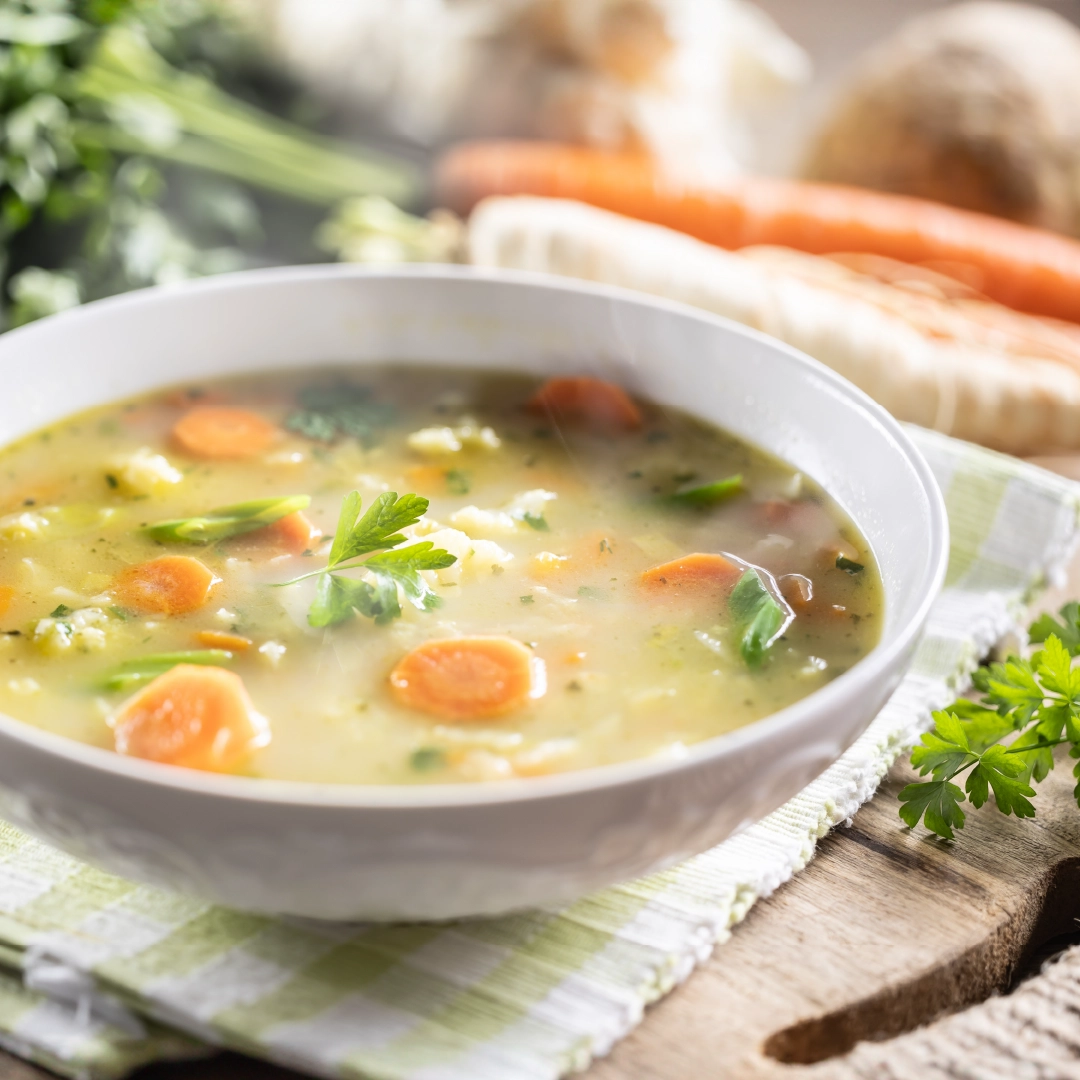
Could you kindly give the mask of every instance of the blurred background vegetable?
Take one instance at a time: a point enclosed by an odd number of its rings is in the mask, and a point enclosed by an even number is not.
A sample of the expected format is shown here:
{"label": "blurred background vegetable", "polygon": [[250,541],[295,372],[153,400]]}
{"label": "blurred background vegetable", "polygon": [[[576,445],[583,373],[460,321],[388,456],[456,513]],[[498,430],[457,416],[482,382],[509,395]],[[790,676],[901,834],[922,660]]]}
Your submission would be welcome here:
{"label": "blurred background vegetable", "polygon": [[1057,13],[1027,4],[980,2],[956,6],[914,19],[863,56],[810,147],[804,172],[809,177],[923,197],[1080,236],[1080,30]]}
{"label": "blurred background vegetable", "polygon": [[[263,231],[261,197],[310,204],[300,256],[315,254],[308,236],[322,211],[346,196],[372,192],[408,203],[420,191],[420,178],[415,166],[388,154],[333,142],[249,104],[239,94],[273,99],[280,110],[303,101],[296,89],[265,78],[247,38],[208,0],[0,0],[0,268],[7,325],[15,325],[112,292],[274,260],[274,238]],[[297,254],[286,212],[281,246]]]}

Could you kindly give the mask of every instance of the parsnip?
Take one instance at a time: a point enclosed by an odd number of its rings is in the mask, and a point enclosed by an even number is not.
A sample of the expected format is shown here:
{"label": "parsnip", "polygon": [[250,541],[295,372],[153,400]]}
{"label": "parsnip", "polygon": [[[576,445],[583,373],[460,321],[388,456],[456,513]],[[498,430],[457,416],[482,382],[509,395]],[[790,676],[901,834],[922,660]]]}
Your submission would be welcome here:
{"label": "parsnip", "polygon": [[722,250],[679,233],[569,201],[521,197],[489,199],[476,208],[469,223],[469,257],[475,265],[541,271],[623,286],[689,303],[769,333],[833,367],[901,418],[1013,453],[1031,453],[1045,448],[1080,448],[1080,328],[1013,312],[987,301],[947,295],[920,280],[905,288],[824,258],[776,249]]}

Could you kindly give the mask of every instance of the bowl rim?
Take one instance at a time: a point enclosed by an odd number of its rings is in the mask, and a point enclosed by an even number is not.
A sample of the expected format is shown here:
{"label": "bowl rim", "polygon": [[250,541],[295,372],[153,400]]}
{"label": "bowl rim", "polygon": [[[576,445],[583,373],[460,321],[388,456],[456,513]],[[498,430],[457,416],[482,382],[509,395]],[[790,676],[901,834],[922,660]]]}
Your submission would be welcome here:
{"label": "bowl rim", "polygon": [[643,758],[540,777],[485,781],[481,783],[377,784],[326,783],[220,775],[127,757],[37,728],[0,712],[0,743],[11,739],[29,749],[116,779],[253,805],[268,804],[378,811],[400,811],[539,802],[571,795],[620,789],[682,772],[797,727],[855,697],[885,675],[919,635],[945,579],[949,552],[949,527],[944,499],[928,463],[897,420],[863,391],[818,360],[765,333],[692,305],[616,286],[538,272],[420,263],[390,267],[341,264],[313,264],[262,268],[137,290],[92,302],[15,329],[0,337],[0,364],[10,342],[17,343],[61,324],[77,326],[79,322],[181,296],[223,292],[274,283],[377,279],[434,280],[517,286],[634,304],[693,319],[754,340],[813,370],[847,406],[867,414],[903,457],[917,477],[928,504],[930,556],[920,584],[923,596],[915,612],[896,630],[892,641],[879,645],[835,680],[784,708],[750,724],[691,745],[680,756]]}

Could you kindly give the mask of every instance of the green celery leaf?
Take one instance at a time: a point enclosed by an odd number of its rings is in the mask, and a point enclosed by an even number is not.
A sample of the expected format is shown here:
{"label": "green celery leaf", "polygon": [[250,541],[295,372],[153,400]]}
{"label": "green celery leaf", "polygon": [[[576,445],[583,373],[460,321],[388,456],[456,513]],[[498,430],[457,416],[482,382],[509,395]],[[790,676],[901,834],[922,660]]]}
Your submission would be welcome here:
{"label": "green celery leaf", "polygon": [[1052,634],[1057,636],[1073,657],[1080,652],[1080,603],[1071,602],[1064,605],[1059,611],[1060,619],[1056,619],[1047,612],[1042,615],[1029,627],[1029,638],[1034,643],[1042,643]]}
{"label": "green celery leaf", "polygon": [[958,786],[947,781],[925,781],[907,785],[899,794],[898,798],[903,804],[899,812],[902,819],[908,826],[914,828],[922,818],[927,828],[945,839],[954,839],[953,829],[964,828],[965,816],[959,805],[965,796]]}
{"label": "green celery leaf", "polygon": [[835,567],[853,575],[860,573],[865,569],[864,565],[842,554],[838,554],[835,561]]}
{"label": "green celery leaf", "polygon": [[407,539],[398,531],[417,523],[427,510],[429,504],[427,499],[414,494],[403,495],[400,500],[395,492],[385,492],[378,496],[361,518],[357,520],[362,502],[360,494],[355,491],[345,497],[329,558],[329,569],[369,552],[395,547]]}
{"label": "green celery leaf", "polygon": [[995,745],[991,747],[982,754],[979,763],[968,776],[965,787],[970,800],[976,808],[981,807],[988,799],[988,787],[992,788],[999,810],[1006,814],[1015,813],[1017,817],[1034,817],[1035,810],[1028,798],[1036,793],[1026,782],[1027,766],[1018,759],[1019,755],[1010,755],[1004,747]]}
{"label": "green celery leaf", "polygon": [[445,569],[457,561],[456,557],[442,549],[435,549],[431,541],[425,541],[405,547],[376,554],[362,564],[363,568],[379,576],[385,576],[401,586],[406,598],[416,607],[422,610],[431,610],[441,602],[419,571]]}
{"label": "green celery leaf", "polygon": [[977,761],[979,757],[972,752],[962,722],[955,714],[945,711],[933,712],[935,728],[921,736],[921,745],[912,750],[911,763],[923,776],[932,771],[934,780],[940,781],[952,779],[956,774]]}
{"label": "green celery leaf", "polygon": [[298,495],[254,500],[208,511],[205,515],[159,522],[146,527],[142,531],[158,542],[175,542],[205,545],[258,530],[288,515],[306,508],[310,505],[310,496]]}
{"label": "green celery leaf", "polygon": [[1030,723],[1034,714],[1041,706],[1046,694],[1038,683],[1031,662],[1013,656],[1003,663],[995,663],[986,668],[977,669],[972,678],[977,688],[983,692],[988,702],[996,707],[1001,716],[1011,715],[1015,729],[1021,729]]}
{"label": "green celery leaf", "polygon": [[756,570],[748,569],[740,578],[729,598],[729,610],[734,621],[736,635],[740,643],[740,651],[744,661],[751,668],[759,667],[765,659],[767,651],[790,617],[788,612],[777,601],[765,586]]}
{"label": "green celery leaf", "polygon": [[105,691],[121,691],[151,680],[180,664],[190,664],[214,666],[226,666],[232,662],[234,654],[230,651],[209,649],[147,655],[124,662],[113,669],[102,678],[98,685]]}
{"label": "green celery leaf", "polygon": [[533,529],[537,531],[549,531],[549,527],[548,523],[543,515],[534,515],[526,512],[521,519]]}
{"label": "green celery leaf", "polygon": [[706,484],[681,489],[671,496],[672,501],[683,506],[703,508],[717,505],[745,491],[745,485],[741,473],[727,478]]}

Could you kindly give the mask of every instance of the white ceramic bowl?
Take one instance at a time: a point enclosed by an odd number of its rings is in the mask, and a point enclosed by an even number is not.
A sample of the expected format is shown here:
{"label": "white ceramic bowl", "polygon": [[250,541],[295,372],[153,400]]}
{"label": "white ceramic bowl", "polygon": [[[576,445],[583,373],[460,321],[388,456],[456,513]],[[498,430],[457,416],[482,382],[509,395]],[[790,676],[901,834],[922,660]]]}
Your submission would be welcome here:
{"label": "white ceramic bowl", "polygon": [[427,268],[388,271],[318,266],[241,274],[109,300],[0,337],[0,444],[84,408],[177,382],[220,375],[325,363],[360,365],[390,360],[541,372],[593,372],[616,379],[641,395],[706,418],[784,458],[824,485],[868,537],[883,574],[887,604],[882,640],[869,656],[830,684],[768,719],[690,748],[682,760],[654,759],[525,781],[415,787],[332,786],[221,777],[126,758],[56,737],[0,715],[0,815],[77,856],[123,875],[243,908],[337,919],[439,919],[565,900],[607,884],[657,869],[710,847],[774,809],[823,771],[861,733],[900,680],[943,578],[948,547],[945,507],[927,466],[895,421],[857,389],[823,366],[760,334],[699,311],[617,290],[528,275]]}

